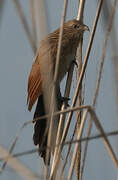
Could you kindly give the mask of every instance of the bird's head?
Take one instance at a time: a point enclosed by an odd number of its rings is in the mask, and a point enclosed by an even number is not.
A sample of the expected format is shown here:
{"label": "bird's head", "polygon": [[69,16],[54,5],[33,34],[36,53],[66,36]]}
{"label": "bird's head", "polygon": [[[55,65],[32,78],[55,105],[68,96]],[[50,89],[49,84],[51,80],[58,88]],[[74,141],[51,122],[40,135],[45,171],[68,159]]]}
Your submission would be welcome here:
{"label": "bird's head", "polygon": [[66,32],[70,34],[71,34],[71,33],[76,35],[74,36],[77,36],[81,34],[83,34],[84,31],[89,31],[89,27],[81,22],[81,21],[74,19],[72,20],[70,20],[65,23],[64,26],[65,34]]}

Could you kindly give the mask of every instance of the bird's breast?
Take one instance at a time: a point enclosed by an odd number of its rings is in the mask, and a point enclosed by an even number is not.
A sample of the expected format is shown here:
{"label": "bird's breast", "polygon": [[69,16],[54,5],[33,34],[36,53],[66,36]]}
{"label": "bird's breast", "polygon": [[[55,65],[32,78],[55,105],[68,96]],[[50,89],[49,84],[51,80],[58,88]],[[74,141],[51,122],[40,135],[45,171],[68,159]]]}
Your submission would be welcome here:
{"label": "bird's breast", "polygon": [[71,54],[73,53],[66,55],[68,56],[60,57],[60,59],[59,71],[58,78],[59,82],[63,79],[65,75],[69,70],[69,69],[71,66],[73,60],[75,60],[76,53]]}

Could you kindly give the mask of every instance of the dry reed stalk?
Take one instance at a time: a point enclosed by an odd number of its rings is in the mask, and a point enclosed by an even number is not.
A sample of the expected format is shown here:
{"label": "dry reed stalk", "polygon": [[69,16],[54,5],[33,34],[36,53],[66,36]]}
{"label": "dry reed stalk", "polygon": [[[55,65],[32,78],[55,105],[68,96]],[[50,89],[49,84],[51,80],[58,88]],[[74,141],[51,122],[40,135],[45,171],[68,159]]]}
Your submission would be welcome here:
{"label": "dry reed stalk", "polygon": [[[103,72],[103,68],[105,57],[106,49],[108,41],[112,26],[112,24],[115,12],[115,8],[116,6],[117,0],[114,0],[114,2],[111,13],[110,21],[107,28],[106,33],[106,35],[103,48],[101,61],[100,64],[98,76],[96,86],[94,95],[93,100],[93,107],[97,106],[96,105],[98,95],[99,91],[100,84],[101,80],[102,72]],[[81,174],[81,180],[82,180],[83,173],[84,169],[85,163],[87,152],[88,145],[88,141],[86,141],[84,152],[82,163]],[[87,137],[89,137],[91,132],[92,126],[92,121],[90,118],[89,125],[87,133]]]}
{"label": "dry reed stalk", "polygon": [[[88,140],[89,141],[99,139],[103,137],[103,135],[99,134],[95,134],[95,135],[87,137],[84,137],[78,140],[73,140],[65,141],[64,146],[70,145],[69,146],[71,145],[69,144],[73,144],[81,142],[81,143],[87,141]],[[36,147],[35,149],[33,149],[17,153],[13,154],[12,157],[19,157],[27,155],[30,155],[39,151],[38,150]],[[105,134],[107,137],[118,136],[118,131],[112,131],[108,132],[105,132]],[[6,156],[3,158],[4,157],[0,158],[0,162],[2,162],[4,158],[4,162],[8,157],[9,156]],[[62,170],[64,171],[65,166],[61,168],[63,169]],[[59,146],[59,144],[55,145],[58,146]],[[67,163],[67,162],[68,161],[64,162]],[[75,135],[75,130],[74,133]],[[63,175],[63,172],[62,173]]]}
{"label": "dry reed stalk", "polygon": [[17,159],[12,156],[8,151],[7,153],[7,150],[1,146],[0,147],[0,158],[4,158],[2,159],[7,160],[3,157],[9,157],[9,159],[7,163],[12,169],[25,179],[30,180],[39,180],[39,178],[31,171],[32,170],[28,168]]}
{"label": "dry reed stalk", "polygon": [[[78,150],[80,143],[76,143],[75,146],[73,154],[72,161],[70,167],[68,176],[68,180],[71,180],[74,168],[74,167],[76,160]],[[86,112],[88,112],[88,110],[87,110],[83,113],[83,117],[81,121],[80,128],[79,126],[79,131],[77,135],[77,140],[79,140],[82,136],[84,126],[86,119]],[[78,177],[80,173],[77,175],[77,179]]]}
{"label": "dry reed stalk", "polygon": [[[67,79],[66,84],[65,90],[64,97],[69,97],[71,86],[72,78],[73,76],[74,64],[72,64],[70,71],[69,71]],[[60,117],[59,124],[57,132],[58,132],[57,135],[56,144],[59,144],[60,138],[60,134],[62,134],[65,122],[66,113],[64,114],[60,114]],[[58,147],[56,147],[55,150],[52,164],[52,168],[51,171],[53,171],[53,168],[55,161],[58,150]],[[61,109],[61,111],[64,111],[66,109],[66,105],[64,102]]]}
{"label": "dry reed stalk", "polygon": [[117,171],[118,169],[118,160],[115,154],[115,152],[114,152],[112,147],[107,137],[101,124],[100,121],[99,121],[97,116],[94,110],[93,111],[93,107],[92,110],[90,107],[89,111],[92,117],[92,119],[94,122],[97,128],[101,134],[102,135],[104,136],[102,137],[107,150],[112,159],[113,162],[116,167]]}
{"label": "dry reed stalk", "polygon": [[20,19],[26,33],[26,34],[31,46],[34,53],[35,55],[36,51],[36,46],[31,33],[30,30],[30,28],[29,27],[26,19],[23,11],[21,6],[19,2],[19,0],[13,0],[14,4]]}
{"label": "dry reed stalk", "polygon": [[[75,106],[77,99],[79,90],[80,90],[81,85],[84,75],[88,61],[89,55],[91,50],[92,44],[94,37],[97,25],[97,24],[101,10],[102,5],[103,1],[104,0],[100,0],[98,6],[95,18],[92,29],[89,42],[88,45],[88,46],[84,60],[84,61],[81,72],[77,85],[74,96],[72,103],[71,109],[72,108]],[[68,116],[68,119],[67,119],[65,127],[63,133],[61,141],[61,144],[58,149],[57,160],[56,158],[54,170],[52,174],[52,176],[55,170],[56,168],[57,170],[56,163],[58,162],[60,155],[60,154],[62,150],[64,141],[65,141],[66,135],[67,135],[71,120],[73,113],[73,111],[71,111]]]}
{"label": "dry reed stalk", "polygon": [[[65,168],[67,164],[69,155],[71,150],[72,145],[74,141],[73,138],[74,140],[74,136],[76,133],[77,123],[76,123],[72,136],[72,137],[69,142],[68,147],[67,155],[66,155],[64,163],[62,169],[62,175],[63,175]],[[65,143],[62,145],[65,146],[66,140]],[[79,143],[80,143],[80,142],[79,141]]]}
{"label": "dry reed stalk", "polygon": [[[76,160],[76,179],[79,180],[80,173],[81,159],[81,143],[79,143],[77,155]],[[81,71],[82,65],[82,41],[84,40],[81,39],[78,49],[79,56],[78,59],[79,63],[78,74],[79,77]],[[77,119],[76,134],[80,133],[79,132],[81,123],[81,114],[82,116],[81,112],[77,112]],[[78,106],[81,106],[82,104],[82,85],[80,88],[78,102]]]}
{"label": "dry reed stalk", "polygon": [[2,174],[5,169],[6,166],[9,159],[12,154],[13,151],[20,136],[22,131],[23,131],[23,130],[25,126],[25,124],[23,124],[23,125],[19,130],[10,148],[9,153],[10,156],[7,157],[1,168],[0,175]]}
{"label": "dry reed stalk", "polygon": [[[74,67],[74,65],[71,69],[71,73],[70,71],[67,79],[65,91],[65,95],[63,96],[68,97],[69,97],[70,90],[71,86],[72,79]],[[78,17],[77,18],[78,20],[82,20],[83,12],[84,5],[84,1],[80,1],[78,13]],[[64,125],[65,116],[62,115],[60,118],[61,126],[60,130],[63,129]],[[53,163],[54,164],[56,156],[58,149],[57,147],[54,154]],[[63,104],[62,109],[62,110],[66,108],[65,104]],[[60,135],[60,131],[59,130],[58,135]],[[81,67],[81,62],[80,64],[79,62],[80,66],[78,67]],[[60,139],[58,137],[60,136],[57,136],[58,140]],[[81,45],[82,40],[80,43],[80,47]],[[53,164],[52,168],[54,166]],[[81,52],[80,53],[81,55]]]}
{"label": "dry reed stalk", "polygon": [[[20,136],[21,136],[21,134],[24,128],[31,123],[35,121],[33,120],[29,121],[28,121],[24,123],[17,133],[15,138],[10,148],[9,153],[11,156],[12,154],[12,153]],[[80,109],[88,108],[88,106],[82,106],[80,107],[76,107],[72,109],[67,109],[62,111],[56,112],[53,114],[54,116],[61,115],[61,114],[69,112],[73,110],[74,111],[79,110],[77,109],[81,110]],[[0,174],[2,174],[3,170],[4,171],[7,164],[7,160],[8,161],[10,157],[8,155],[7,158],[6,158],[4,163],[3,164],[1,168],[1,170]],[[46,115],[44,116],[36,119],[38,120],[45,119],[45,118],[49,118],[50,116],[51,115]]]}
{"label": "dry reed stalk", "polygon": [[[113,66],[114,72],[113,70],[115,82],[115,97],[116,105],[117,109],[116,107],[117,111],[117,116],[118,114],[118,57],[117,52],[118,48],[116,34],[117,31],[116,30],[114,25],[113,23],[113,27],[111,33],[111,39],[112,53],[112,60]],[[117,0],[113,3],[115,3],[114,7],[115,9],[118,2]]]}
{"label": "dry reed stalk", "polygon": [[[76,160],[76,179],[79,180],[80,174],[81,154],[81,143],[79,143],[78,148],[78,150]],[[80,74],[82,67],[82,51],[83,37],[81,37],[78,47],[78,55],[79,53],[78,60],[78,76],[79,78]],[[78,15],[77,19],[83,22],[83,17],[85,4],[85,0],[79,0],[79,4]],[[78,136],[79,132],[79,131],[81,123],[81,112],[77,112],[77,126],[76,133]],[[81,106],[82,104],[82,85],[81,83],[80,91],[79,91],[78,106]]]}
{"label": "dry reed stalk", "polygon": [[47,34],[48,34],[47,29],[47,22],[46,13],[45,4],[44,0],[30,0],[32,7],[31,6],[32,21],[33,36],[34,35],[33,37],[35,37],[35,41],[37,48],[39,48],[40,40],[40,39],[44,39]]}
{"label": "dry reed stalk", "polygon": [[30,0],[30,12],[31,16],[32,28],[32,35],[35,43],[38,44],[36,43],[37,41],[37,36],[36,29],[36,25],[35,12],[35,3],[34,5],[35,1],[34,0]]}
{"label": "dry reed stalk", "polygon": [[[108,139],[107,138],[105,133],[97,117],[95,112],[94,111],[91,106],[84,106],[82,107],[78,107],[79,110],[84,108],[88,110],[85,111],[88,112],[89,111],[91,115],[92,116],[96,126],[100,132],[104,141],[105,144],[109,153],[112,158],[112,159],[115,164],[118,170],[118,162],[114,152],[110,144]],[[9,158],[11,158],[11,154],[8,154],[7,159],[8,162]],[[73,110],[75,109],[74,107]],[[69,141],[68,143],[70,143]],[[72,112],[72,109],[71,110]],[[5,160],[6,162],[6,159]]]}
{"label": "dry reed stalk", "polygon": [[[21,135],[22,132],[25,127],[34,121],[35,120],[30,120],[32,121],[28,121],[22,125],[22,126],[19,130],[10,148],[9,153],[11,155],[15,147],[18,140]],[[53,116],[58,116],[56,115],[68,113],[72,111],[76,111],[84,109],[87,109],[91,107],[87,105],[88,106],[85,105],[83,106],[77,107],[65,109],[65,110],[57,112],[54,113]],[[3,164],[1,170],[1,174],[3,172],[6,166],[7,162],[8,161],[10,157],[8,155],[7,158],[6,158],[4,163]],[[37,119],[38,120],[44,119],[50,117],[50,115],[46,115],[44,116],[43,116]]]}
{"label": "dry reed stalk", "polygon": [[[84,142],[88,140],[89,141],[101,138],[104,136],[101,134],[96,134],[96,135],[88,137],[85,137],[78,140],[69,141],[65,141],[64,146],[69,145],[70,145],[70,143],[74,144],[75,143]],[[112,131],[110,132],[105,132],[106,137],[110,136],[114,136],[118,135],[118,131]],[[57,146],[59,146],[58,144]],[[35,149],[34,151],[36,151]]]}
{"label": "dry reed stalk", "polygon": [[[107,137],[101,124],[94,110],[91,107],[87,109],[83,115],[83,120],[80,127],[82,128],[81,130],[80,128],[80,132],[79,132],[77,140],[79,140],[80,136],[81,138],[83,128],[84,127],[84,122],[85,122],[88,111],[89,111],[90,115],[91,113],[92,120],[95,123],[96,127],[99,131],[103,137],[102,137],[107,150],[112,159],[113,162],[116,167],[117,171],[118,169],[118,161],[116,156],[110,143]],[[77,143],[74,150],[72,160],[72,164],[71,162],[68,178],[68,180],[70,180],[72,176],[75,163],[77,151],[78,149],[78,143]]]}
{"label": "dry reed stalk", "polygon": [[[101,134],[95,134],[95,135],[87,137],[88,136],[78,139],[80,140],[73,140],[65,141],[64,146],[66,146],[72,144],[78,143],[81,142],[82,144],[82,142],[94,140],[102,138],[104,136]],[[38,148],[34,148],[36,149],[33,149],[17,153],[16,153],[11,156],[15,157],[19,157],[32,154],[38,152]],[[106,137],[118,136],[116,135],[118,135],[118,131],[111,131],[109,132],[105,132]],[[5,161],[7,161],[5,160],[9,157],[7,156],[3,157],[1,157],[0,160],[0,162]],[[56,146],[58,146],[61,144],[56,144]],[[74,133],[75,135],[75,132]]]}
{"label": "dry reed stalk", "polygon": [[[49,129],[48,140],[47,144],[50,149],[52,134],[52,130],[54,118],[53,117],[55,106],[54,108],[54,103],[53,103],[55,99],[54,98],[56,97],[54,97],[56,85],[57,78],[59,66],[59,62],[61,50],[61,44],[62,40],[63,30],[65,19],[67,8],[68,0],[64,0],[64,6],[62,14],[60,29],[59,38],[58,46],[57,50],[57,54],[55,68],[54,77],[52,90],[51,99],[50,107],[51,107],[50,111],[51,115]],[[45,180],[48,178],[48,161],[50,152],[48,148],[47,150],[46,156],[46,171]],[[53,176],[52,177],[53,179]]]}

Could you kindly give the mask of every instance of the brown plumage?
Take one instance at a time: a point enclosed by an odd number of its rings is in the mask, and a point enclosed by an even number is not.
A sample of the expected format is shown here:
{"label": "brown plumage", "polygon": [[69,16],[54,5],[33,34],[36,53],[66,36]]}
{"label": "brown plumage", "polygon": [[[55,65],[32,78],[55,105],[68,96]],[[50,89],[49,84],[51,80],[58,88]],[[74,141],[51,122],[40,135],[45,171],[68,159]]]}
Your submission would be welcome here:
{"label": "brown plumage", "polygon": [[[35,111],[34,118],[40,117],[40,116],[45,114],[45,111],[43,99],[43,92],[45,88],[50,89],[50,72],[53,75],[55,68],[56,59],[57,51],[59,36],[59,30],[61,29],[58,29],[48,35],[45,39],[41,41],[39,49],[30,73],[28,81],[28,96],[27,100],[28,104],[28,110],[31,111],[32,107],[38,98],[38,102]],[[76,52],[80,37],[85,30],[89,30],[87,26],[76,20],[70,20],[64,24],[64,28],[62,40],[61,51],[59,69],[57,81],[57,87],[59,87],[59,85],[69,68],[73,60],[75,60]],[[46,124],[47,120],[45,118],[44,120],[38,121],[36,122],[34,130],[34,137],[33,135],[34,143],[35,145],[39,144],[39,152],[40,154],[44,159],[45,162],[46,151],[44,147],[44,149],[40,149],[41,144],[43,142],[43,148],[45,145],[46,147],[47,139],[47,134],[44,143],[43,140],[43,136],[46,128]],[[60,108],[60,103],[57,104],[58,108],[59,110]],[[58,103],[58,93],[56,93],[57,101]],[[59,98],[60,96],[60,91],[59,93]]]}

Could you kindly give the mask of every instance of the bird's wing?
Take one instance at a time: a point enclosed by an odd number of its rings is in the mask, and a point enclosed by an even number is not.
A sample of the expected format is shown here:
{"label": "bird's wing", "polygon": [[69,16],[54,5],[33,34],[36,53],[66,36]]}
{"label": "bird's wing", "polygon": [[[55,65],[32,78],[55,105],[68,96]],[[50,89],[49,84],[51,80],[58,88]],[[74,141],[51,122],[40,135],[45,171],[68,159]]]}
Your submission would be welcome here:
{"label": "bird's wing", "polygon": [[39,64],[35,61],[35,62],[32,66],[32,68],[29,76],[28,83],[28,95],[27,100],[28,106],[28,110],[31,111],[32,107],[37,99],[42,93],[42,82],[40,68]]}

